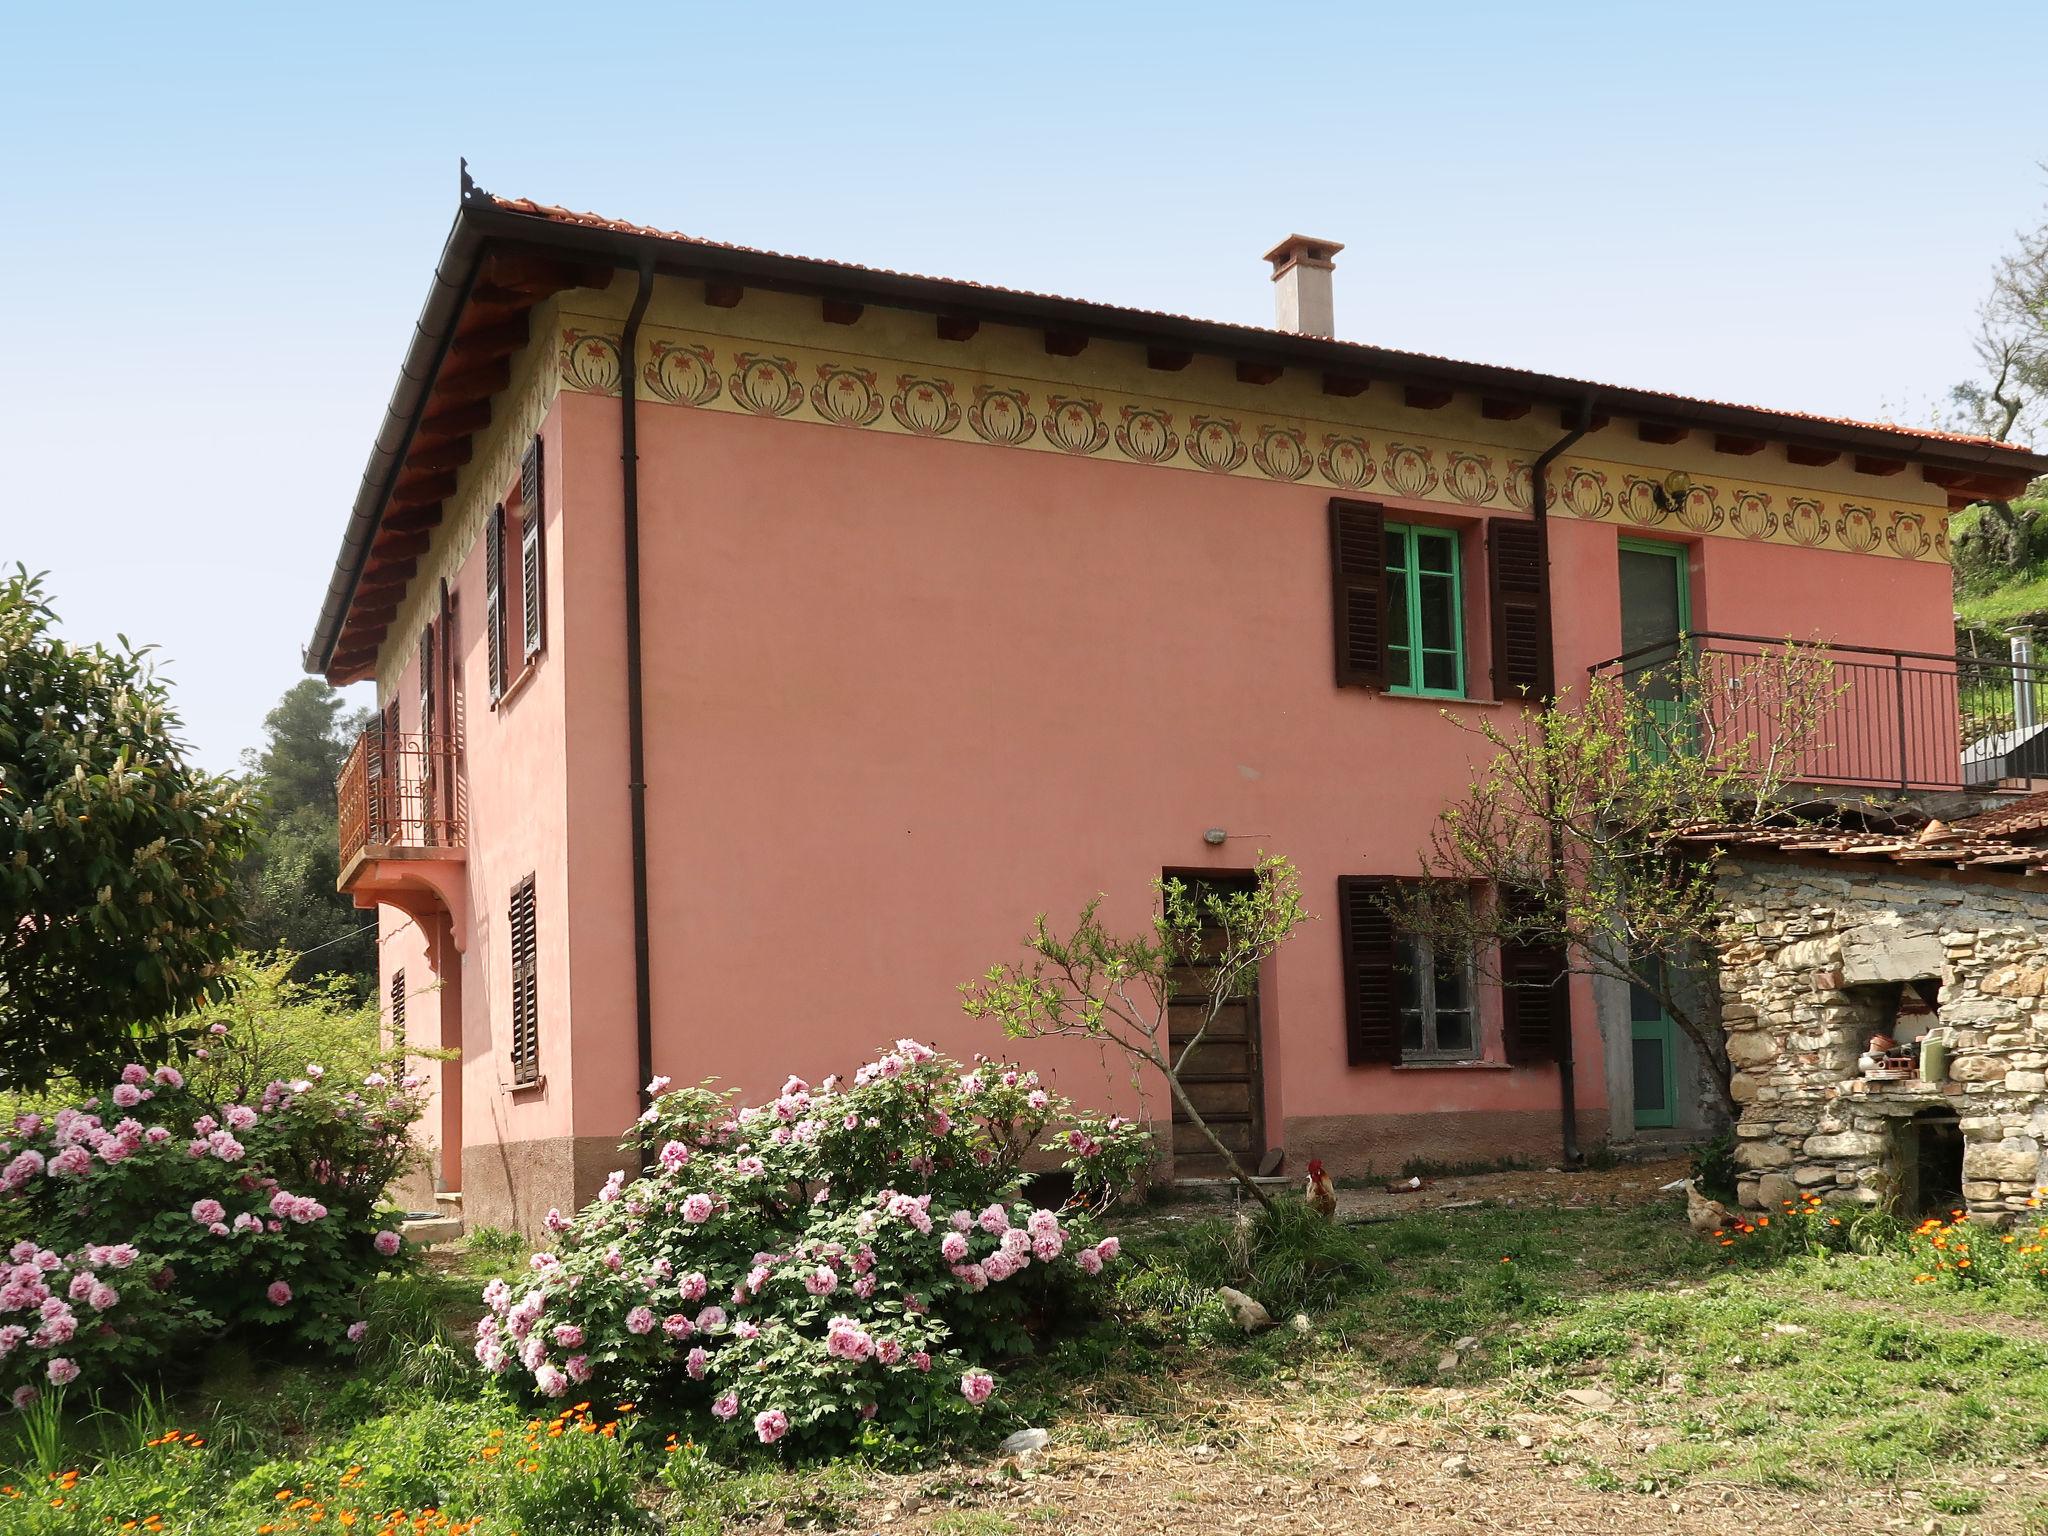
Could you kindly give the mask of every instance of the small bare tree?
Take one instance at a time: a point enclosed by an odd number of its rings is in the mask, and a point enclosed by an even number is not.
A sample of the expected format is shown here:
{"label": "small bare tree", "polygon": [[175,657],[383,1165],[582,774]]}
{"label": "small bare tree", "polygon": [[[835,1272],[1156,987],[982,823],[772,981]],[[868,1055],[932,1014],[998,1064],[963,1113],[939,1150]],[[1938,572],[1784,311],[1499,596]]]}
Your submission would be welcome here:
{"label": "small bare tree", "polygon": [[[1042,913],[1024,941],[1030,960],[993,966],[980,980],[962,986],[964,1009],[973,1017],[995,1020],[1010,1038],[1077,1038],[1107,1043],[1130,1061],[1140,1078],[1154,1070],[1164,1079],[1174,1102],[1251,1196],[1269,1208],[1270,1199],[1197,1109],[1181,1078],[1227,1004],[1250,995],[1262,965],[1309,918],[1302,906],[1298,875],[1286,858],[1260,856],[1250,886],[1213,885],[1172,878],[1154,881],[1157,909],[1148,935],[1116,936],[1099,919],[1100,895],[1085,906],[1070,933],[1056,934]],[[1193,1028],[1175,1039],[1172,1020],[1176,1008],[1197,1010]]]}
{"label": "small bare tree", "polygon": [[1491,751],[1467,790],[1443,809],[1421,863],[1433,879],[1403,888],[1392,900],[1398,923],[1430,937],[1439,953],[1465,953],[1497,975],[1502,948],[1562,947],[1568,970],[1628,982],[1653,994],[1712,1067],[1724,1104],[1733,1112],[1726,1050],[1714,1013],[1678,987],[1664,960],[1698,953],[1714,941],[1722,921],[1713,847],[1685,841],[1685,834],[1710,826],[1735,829],[1768,827],[1799,809],[1787,792],[1812,768],[1842,696],[1824,652],[1790,644],[1747,656],[1717,656],[1711,669],[1685,644],[1670,659],[1623,676],[1595,676],[1582,696],[1560,695],[1555,707],[1507,721],[1457,722]]}

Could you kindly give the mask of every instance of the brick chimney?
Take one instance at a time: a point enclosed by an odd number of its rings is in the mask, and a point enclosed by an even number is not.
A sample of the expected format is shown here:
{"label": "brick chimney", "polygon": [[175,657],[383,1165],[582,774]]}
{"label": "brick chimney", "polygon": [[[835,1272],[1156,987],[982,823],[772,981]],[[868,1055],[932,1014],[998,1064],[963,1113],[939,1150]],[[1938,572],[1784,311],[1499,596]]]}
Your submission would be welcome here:
{"label": "brick chimney", "polygon": [[1265,255],[1272,265],[1278,327],[1297,334],[1334,337],[1332,275],[1335,255],[1344,248],[1340,243],[1296,234],[1286,238]]}

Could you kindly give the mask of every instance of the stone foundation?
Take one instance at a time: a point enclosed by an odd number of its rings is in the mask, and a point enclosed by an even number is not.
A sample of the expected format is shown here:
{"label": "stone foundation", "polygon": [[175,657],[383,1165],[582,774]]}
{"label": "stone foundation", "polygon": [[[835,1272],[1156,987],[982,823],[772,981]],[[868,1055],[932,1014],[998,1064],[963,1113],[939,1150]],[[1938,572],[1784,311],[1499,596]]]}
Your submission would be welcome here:
{"label": "stone foundation", "polygon": [[631,1155],[620,1150],[617,1137],[569,1138],[471,1145],[464,1147],[463,1221],[467,1230],[487,1226],[520,1232],[533,1239],[545,1237],[544,1218],[551,1207],[570,1215],[592,1200],[613,1168],[630,1167]]}
{"label": "stone foundation", "polygon": [[[2048,894],[2017,886],[1918,878],[1890,863],[1866,869],[1729,859],[1718,876],[1732,914],[1720,950],[1722,1013],[1740,1118],[1736,1130],[1742,1204],[1771,1209],[1806,1192],[1888,1207],[1898,1203],[1917,1116],[1954,1114],[1964,1140],[1962,1197],[1972,1216],[2004,1221],[2025,1208],[2043,1181],[2048,1115]],[[1929,1031],[1949,1043],[1950,1064],[1941,1082],[1868,1080],[1857,1065],[1871,1033],[1885,1022],[1887,990],[1923,978],[1939,980],[1938,1022]]]}
{"label": "stone foundation", "polygon": [[[1333,1177],[1392,1177],[1413,1160],[1443,1166],[1480,1165],[1511,1161],[1542,1166],[1556,1165],[1562,1158],[1562,1119],[1554,1105],[1544,1110],[1303,1117],[1287,1117],[1283,1128],[1288,1172],[1299,1176],[1310,1158],[1320,1159]],[[1609,1124],[1605,1108],[1581,1109],[1576,1116],[1580,1148],[1590,1149],[1605,1140]]]}

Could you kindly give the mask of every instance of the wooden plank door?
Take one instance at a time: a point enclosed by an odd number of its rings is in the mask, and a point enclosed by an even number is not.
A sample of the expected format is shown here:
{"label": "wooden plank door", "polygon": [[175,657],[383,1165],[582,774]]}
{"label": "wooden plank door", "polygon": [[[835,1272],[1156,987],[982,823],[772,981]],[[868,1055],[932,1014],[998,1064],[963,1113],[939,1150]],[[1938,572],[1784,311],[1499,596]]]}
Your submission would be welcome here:
{"label": "wooden plank door", "polygon": [[[1181,1072],[1182,1083],[1200,1116],[1248,1170],[1254,1172],[1266,1149],[1261,1075],[1258,995],[1256,982],[1246,996],[1225,1002]],[[1173,1153],[1176,1178],[1227,1177],[1227,1166],[1177,1100],[1173,1105]],[[1169,1044],[1175,1060],[1201,1027],[1207,1010],[1201,977],[1191,968],[1174,974],[1175,993],[1169,1007]],[[1249,884],[1249,880],[1223,876],[1231,884]],[[1201,878],[1213,886],[1219,877],[1205,873]],[[1178,877],[1197,883],[1193,873],[1181,873]]]}

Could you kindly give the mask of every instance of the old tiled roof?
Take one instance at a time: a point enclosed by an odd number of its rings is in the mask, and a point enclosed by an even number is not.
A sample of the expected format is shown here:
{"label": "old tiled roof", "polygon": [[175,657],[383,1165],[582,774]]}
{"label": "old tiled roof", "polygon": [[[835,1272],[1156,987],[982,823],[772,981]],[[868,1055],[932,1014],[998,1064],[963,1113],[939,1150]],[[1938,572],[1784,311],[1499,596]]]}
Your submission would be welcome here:
{"label": "old tiled roof", "polygon": [[530,311],[549,294],[576,287],[605,287],[620,269],[853,300],[950,316],[1235,357],[1241,365],[1322,370],[1327,378],[1380,378],[1394,384],[1446,385],[1513,404],[1555,406],[1563,429],[1589,415],[1596,426],[1619,416],[1703,428],[1741,439],[1761,437],[1880,461],[1888,474],[1914,461],[1954,506],[1985,495],[2011,495],[2048,469],[2048,455],[1987,438],[1712,401],[1295,333],[766,251],[484,192],[464,173],[461,203],[359,487],[305,660],[307,668],[340,683],[369,676],[478,431],[491,417],[492,397],[507,384],[511,356],[530,342]]}
{"label": "old tiled roof", "polygon": [[[729,253],[799,261],[856,275],[873,275],[946,285],[987,294],[1065,305],[1093,303],[1070,296],[870,266],[828,258],[809,257],[701,237],[524,199],[492,198],[495,207],[540,218],[554,224],[614,232]],[[1771,414],[1826,426],[1845,427],[1897,435],[1903,439],[1944,442],[1996,449],[2027,457],[2032,451],[2025,445],[1983,436],[1877,422],[1654,391],[1630,390],[1636,394],[1660,394],[1675,405],[1704,405],[1739,411],[1768,410]],[[1132,308],[1127,312],[1164,320],[1200,323],[1239,331],[1250,337],[1297,339],[1296,333],[1233,322],[1211,321],[1170,311]],[[1383,354],[1410,359],[1421,365],[1446,365],[1467,361],[1435,354],[1374,348]],[[1581,386],[1597,393],[1614,394],[1623,387],[1564,375],[1548,375],[1550,382]]]}
{"label": "old tiled roof", "polygon": [[1978,815],[1958,820],[1954,825],[1957,830],[1973,835],[2001,838],[2021,842],[2034,842],[2048,832],[2048,791],[2024,797]]}
{"label": "old tiled roof", "polygon": [[1931,822],[1916,833],[1863,832],[1814,825],[1764,829],[1722,826],[1697,826],[1678,834],[1679,842],[1716,847],[1736,855],[1746,849],[1788,855],[1852,861],[1883,861],[1933,872],[1952,869],[1968,872],[2031,876],[2048,875],[2048,847],[2028,846],[2008,839]]}

